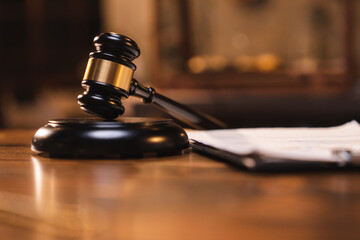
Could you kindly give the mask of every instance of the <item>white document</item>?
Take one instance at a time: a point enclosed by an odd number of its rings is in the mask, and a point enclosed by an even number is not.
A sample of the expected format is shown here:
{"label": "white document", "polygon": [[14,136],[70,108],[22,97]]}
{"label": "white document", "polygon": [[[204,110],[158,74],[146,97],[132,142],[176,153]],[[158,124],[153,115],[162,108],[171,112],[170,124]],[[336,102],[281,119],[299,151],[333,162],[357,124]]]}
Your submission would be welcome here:
{"label": "white document", "polygon": [[186,130],[189,138],[209,146],[236,154],[241,155],[245,155],[255,153],[274,158],[288,159],[306,161],[315,161],[338,162],[350,160],[348,155],[339,154],[339,152],[347,152],[351,153],[351,157],[356,156],[360,156],[360,125],[355,120],[340,126],[325,128],[258,128],[236,129],[214,130]]}

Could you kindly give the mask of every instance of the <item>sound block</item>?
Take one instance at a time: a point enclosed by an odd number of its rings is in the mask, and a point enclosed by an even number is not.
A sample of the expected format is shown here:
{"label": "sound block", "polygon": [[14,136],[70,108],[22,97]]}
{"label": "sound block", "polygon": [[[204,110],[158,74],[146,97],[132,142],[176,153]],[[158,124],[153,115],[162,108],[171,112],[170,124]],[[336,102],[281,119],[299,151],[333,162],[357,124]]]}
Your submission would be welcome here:
{"label": "sound block", "polygon": [[31,149],[35,152],[41,154],[45,154],[50,157],[73,158],[109,158],[138,157],[164,155],[172,155],[181,153],[183,149],[188,148],[189,144],[187,133],[170,119],[140,118],[124,118],[114,121],[107,121],[98,119],[86,118],[83,119],[61,119],[49,120],[47,124],[39,129],[33,137]]}

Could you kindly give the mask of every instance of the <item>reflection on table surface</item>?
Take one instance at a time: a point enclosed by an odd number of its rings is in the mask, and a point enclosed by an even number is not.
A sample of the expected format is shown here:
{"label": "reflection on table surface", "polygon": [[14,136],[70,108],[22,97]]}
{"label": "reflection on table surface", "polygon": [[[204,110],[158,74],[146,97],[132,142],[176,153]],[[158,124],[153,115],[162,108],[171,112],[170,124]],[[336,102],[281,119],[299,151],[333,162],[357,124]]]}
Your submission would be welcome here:
{"label": "reflection on table surface", "polygon": [[250,173],[190,152],[177,156],[131,160],[83,160],[50,159],[31,154],[30,143],[34,131],[0,130],[0,229],[1,239],[241,239],[356,239],[360,234],[360,176],[358,171],[309,172],[285,173]]}

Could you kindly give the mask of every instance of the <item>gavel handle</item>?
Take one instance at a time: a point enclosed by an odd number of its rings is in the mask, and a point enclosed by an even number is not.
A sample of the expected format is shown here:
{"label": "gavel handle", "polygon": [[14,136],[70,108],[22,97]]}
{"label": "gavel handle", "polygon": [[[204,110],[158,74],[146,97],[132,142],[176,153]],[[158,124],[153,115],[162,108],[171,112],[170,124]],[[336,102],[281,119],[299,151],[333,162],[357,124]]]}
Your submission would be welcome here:
{"label": "gavel handle", "polygon": [[226,124],[210,116],[203,113],[198,112],[186,106],[157,93],[153,88],[144,86],[134,79],[132,80],[130,88],[129,95],[133,95],[142,98],[144,103],[151,103],[163,110],[175,118],[179,120],[187,125],[192,128],[197,129],[221,129],[226,128]]}

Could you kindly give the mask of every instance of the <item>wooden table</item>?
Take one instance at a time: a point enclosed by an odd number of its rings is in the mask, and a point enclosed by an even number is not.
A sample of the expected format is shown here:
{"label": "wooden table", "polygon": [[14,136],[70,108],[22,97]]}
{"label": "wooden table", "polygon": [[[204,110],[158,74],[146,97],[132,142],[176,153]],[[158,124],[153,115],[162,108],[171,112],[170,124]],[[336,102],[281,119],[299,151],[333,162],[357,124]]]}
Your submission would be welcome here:
{"label": "wooden table", "polygon": [[128,239],[150,240],[164,239],[168,240],[203,239],[360,239],[360,171],[343,171],[270,174],[252,173],[236,169],[191,152],[178,156],[132,160],[72,160],[43,158],[32,154],[30,148],[31,138],[35,131],[1,130],[0,135],[0,239]]}

